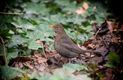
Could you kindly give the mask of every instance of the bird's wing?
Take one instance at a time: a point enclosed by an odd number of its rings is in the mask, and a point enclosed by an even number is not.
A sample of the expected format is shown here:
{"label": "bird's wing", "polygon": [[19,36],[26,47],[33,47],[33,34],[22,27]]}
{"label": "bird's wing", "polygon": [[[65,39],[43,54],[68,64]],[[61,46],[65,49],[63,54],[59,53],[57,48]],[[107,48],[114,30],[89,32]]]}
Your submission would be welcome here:
{"label": "bird's wing", "polygon": [[64,48],[61,44],[59,45],[55,45],[55,48],[58,53],[64,57],[71,58],[78,56],[78,54],[70,50],[65,47]]}
{"label": "bird's wing", "polygon": [[83,50],[79,48],[76,44],[72,44],[62,43],[61,46],[65,47],[67,49],[76,53],[80,53],[78,54],[85,52]]}
{"label": "bird's wing", "polygon": [[79,54],[83,54],[87,52],[91,53],[95,53],[97,55],[101,55],[99,51],[91,50],[84,50],[80,48],[75,44],[72,44],[70,45],[66,43],[63,43],[60,45],[71,51],[72,52],[78,53]]}
{"label": "bird's wing", "polygon": [[61,43],[67,44],[72,45],[70,44],[75,44],[69,36],[65,35],[66,36],[62,36],[60,42],[61,40]]}
{"label": "bird's wing", "polygon": [[59,41],[63,44],[60,44],[61,46],[73,52],[78,53],[83,53],[84,51],[77,46],[71,39],[71,38],[68,37],[70,36],[62,36],[61,40]]}

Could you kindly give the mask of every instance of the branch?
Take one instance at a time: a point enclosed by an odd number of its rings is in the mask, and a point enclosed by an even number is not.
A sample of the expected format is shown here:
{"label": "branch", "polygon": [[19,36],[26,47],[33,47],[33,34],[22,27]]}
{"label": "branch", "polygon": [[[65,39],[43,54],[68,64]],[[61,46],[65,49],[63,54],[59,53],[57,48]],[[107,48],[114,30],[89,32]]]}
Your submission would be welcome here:
{"label": "branch", "polygon": [[0,12],[0,14],[5,15],[23,15],[23,13],[12,13]]}
{"label": "branch", "polygon": [[[8,65],[7,56],[6,50],[5,43],[2,37],[0,35],[0,39],[2,43],[3,47],[3,55],[6,67]],[[2,55],[2,54],[1,53],[1,55]]]}

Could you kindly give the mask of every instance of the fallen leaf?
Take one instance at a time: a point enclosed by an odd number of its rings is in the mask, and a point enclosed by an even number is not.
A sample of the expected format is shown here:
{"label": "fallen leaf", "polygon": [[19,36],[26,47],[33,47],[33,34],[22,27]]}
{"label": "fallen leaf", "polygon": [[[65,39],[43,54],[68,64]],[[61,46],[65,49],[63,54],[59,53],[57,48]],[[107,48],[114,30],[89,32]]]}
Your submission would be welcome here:
{"label": "fallen leaf", "polygon": [[30,63],[27,62],[23,64],[29,68],[29,69],[33,69],[33,67]]}
{"label": "fallen leaf", "polygon": [[79,8],[75,11],[78,15],[83,14],[86,12],[89,7],[88,3],[86,2],[84,2],[82,7]]}
{"label": "fallen leaf", "polygon": [[89,7],[89,6],[87,2],[85,2],[83,3],[83,7],[86,11]]}
{"label": "fallen leaf", "polygon": [[110,21],[107,21],[109,31],[112,32],[113,32],[113,29],[114,23]]}

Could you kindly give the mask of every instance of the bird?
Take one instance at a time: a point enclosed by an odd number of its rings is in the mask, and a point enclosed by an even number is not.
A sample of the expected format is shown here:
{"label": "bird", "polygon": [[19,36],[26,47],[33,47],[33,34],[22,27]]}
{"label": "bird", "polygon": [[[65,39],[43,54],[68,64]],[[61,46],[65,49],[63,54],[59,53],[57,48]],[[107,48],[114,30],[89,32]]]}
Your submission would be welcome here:
{"label": "bird", "polygon": [[62,24],[55,24],[51,26],[53,29],[55,33],[54,47],[58,54],[59,53],[62,57],[69,58],[74,58],[80,56],[80,54],[86,55],[84,54],[87,52],[94,52],[91,50],[84,50],[79,47],[78,48],[78,44],[77,46],[73,41],[66,33]]}

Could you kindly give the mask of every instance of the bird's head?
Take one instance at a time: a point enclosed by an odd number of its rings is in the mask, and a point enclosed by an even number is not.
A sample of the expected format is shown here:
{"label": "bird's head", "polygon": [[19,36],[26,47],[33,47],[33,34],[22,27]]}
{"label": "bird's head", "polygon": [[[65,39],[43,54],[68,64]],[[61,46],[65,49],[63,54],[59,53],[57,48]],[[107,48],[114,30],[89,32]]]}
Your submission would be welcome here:
{"label": "bird's head", "polygon": [[51,25],[51,29],[52,27],[53,29],[54,30],[56,34],[63,34],[65,32],[63,26],[60,24],[54,24],[56,25]]}

